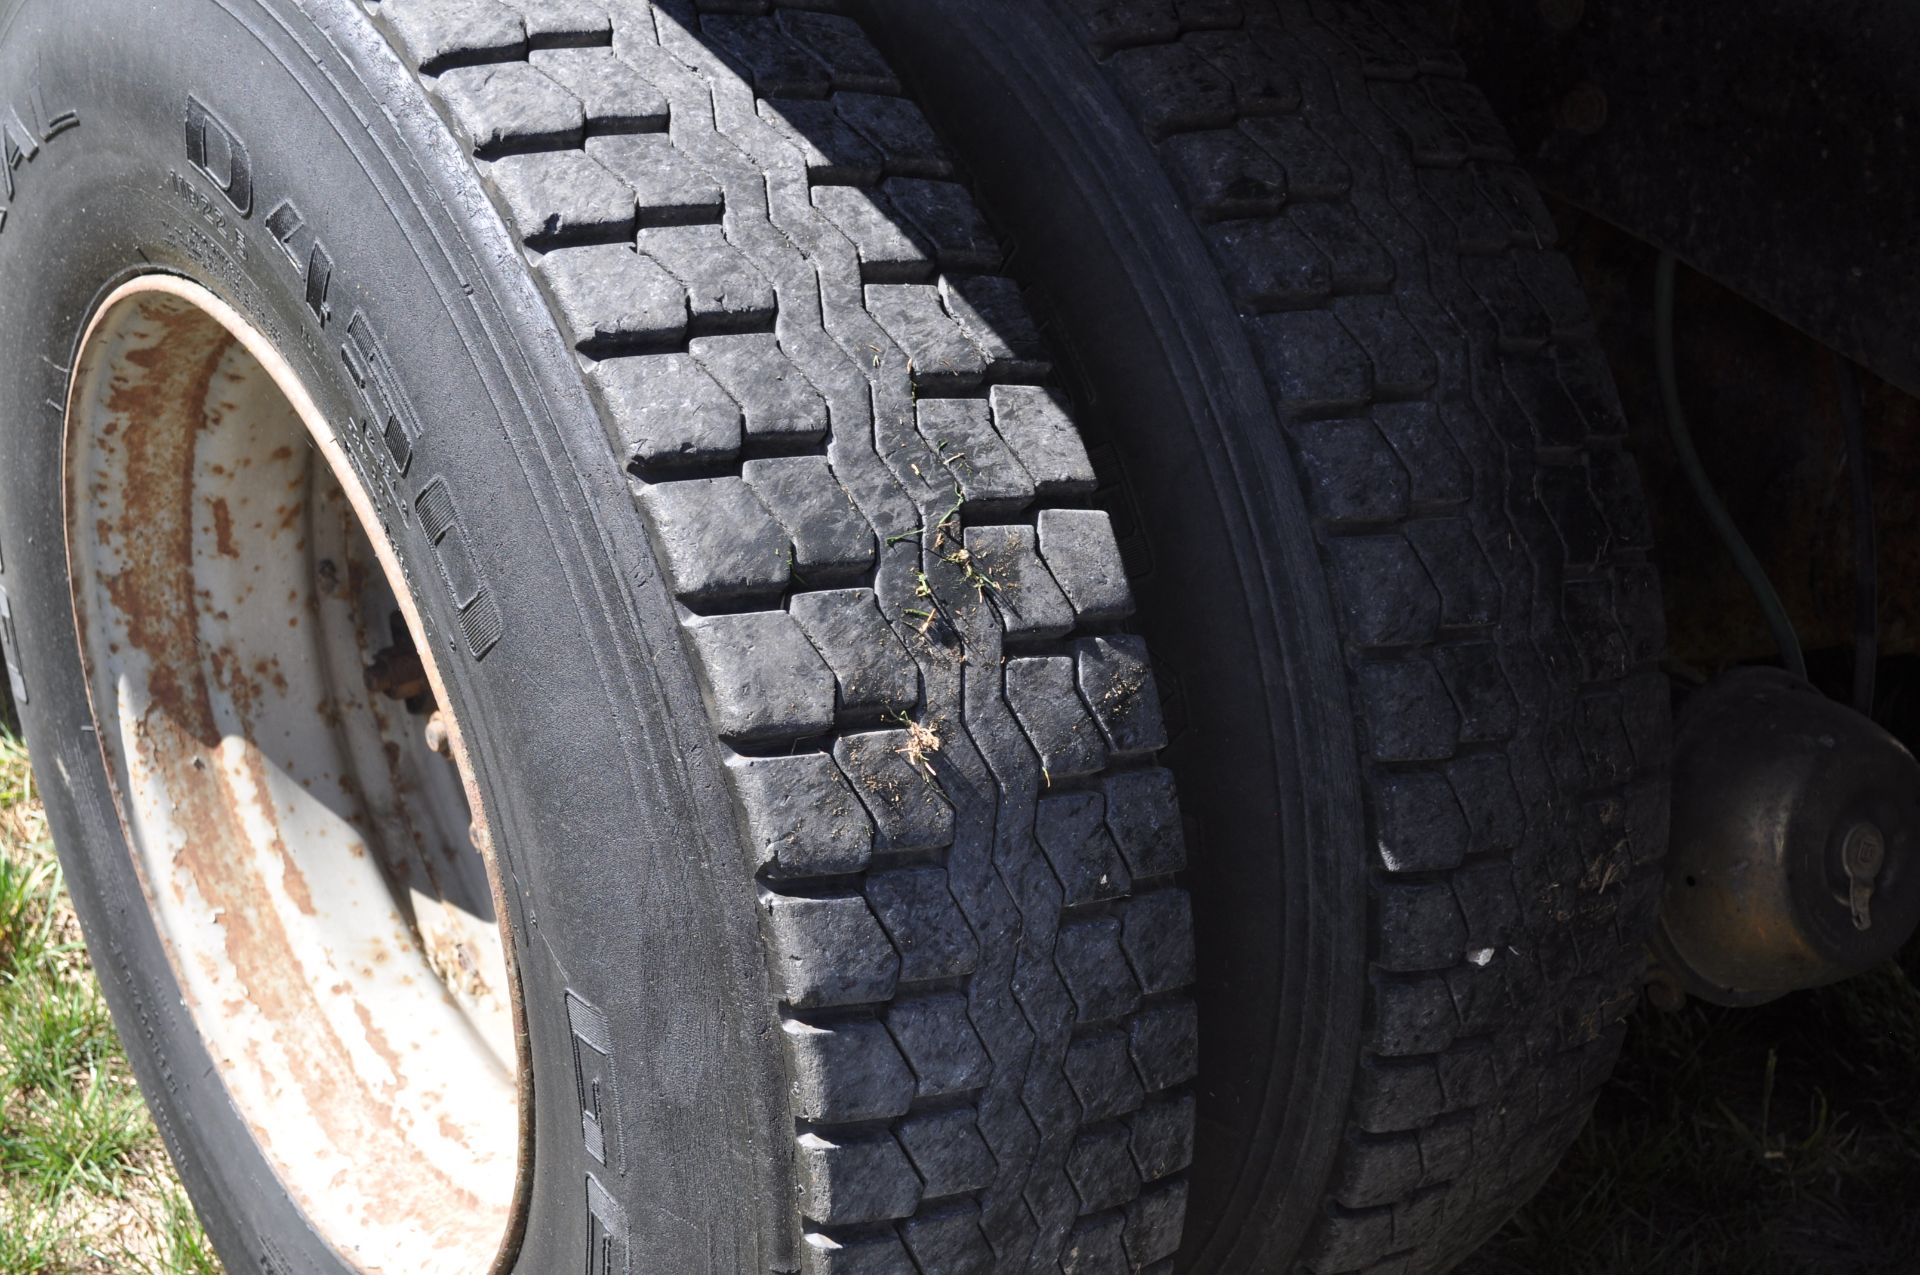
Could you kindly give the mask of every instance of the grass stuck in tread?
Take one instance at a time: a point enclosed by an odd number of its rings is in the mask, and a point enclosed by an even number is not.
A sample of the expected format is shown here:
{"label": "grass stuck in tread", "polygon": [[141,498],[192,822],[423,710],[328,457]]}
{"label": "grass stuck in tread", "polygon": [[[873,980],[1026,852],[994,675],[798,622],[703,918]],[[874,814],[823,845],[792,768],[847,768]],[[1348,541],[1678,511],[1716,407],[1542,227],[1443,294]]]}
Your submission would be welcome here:
{"label": "grass stuck in tread", "polygon": [[0,733],[0,1275],[218,1275],[220,1268],[167,1161],[120,1047],[83,946],[21,743]]}

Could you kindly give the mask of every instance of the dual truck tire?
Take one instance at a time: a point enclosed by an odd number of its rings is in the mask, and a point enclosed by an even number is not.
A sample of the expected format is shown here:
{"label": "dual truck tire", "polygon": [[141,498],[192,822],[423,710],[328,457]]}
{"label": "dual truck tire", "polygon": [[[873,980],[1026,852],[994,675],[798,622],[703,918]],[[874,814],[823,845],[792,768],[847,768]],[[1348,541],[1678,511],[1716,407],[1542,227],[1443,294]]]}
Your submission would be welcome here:
{"label": "dual truck tire", "polygon": [[[1537,1187],[1584,1120],[1636,993],[1664,844],[1666,707],[1658,588],[1623,419],[1579,289],[1541,202],[1446,42],[1385,5],[1297,0],[928,0],[912,4],[656,0],[12,0],[0,7],[9,174],[0,293],[0,609],[15,692],[95,962],[166,1142],[228,1268],[302,1274],[400,1269],[324,1222],[266,1111],[234,1098],[229,1051],[182,989],[181,954],[154,923],[75,582],[70,378],[103,297],[154,273],[201,286],[272,347],[347,444],[345,484],[367,489],[443,703],[459,721],[513,988],[519,1141],[512,1186],[484,1243],[427,1250],[414,1270],[890,1272],[1444,1272]],[[370,1063],[341,1083],[394,1083]]]}

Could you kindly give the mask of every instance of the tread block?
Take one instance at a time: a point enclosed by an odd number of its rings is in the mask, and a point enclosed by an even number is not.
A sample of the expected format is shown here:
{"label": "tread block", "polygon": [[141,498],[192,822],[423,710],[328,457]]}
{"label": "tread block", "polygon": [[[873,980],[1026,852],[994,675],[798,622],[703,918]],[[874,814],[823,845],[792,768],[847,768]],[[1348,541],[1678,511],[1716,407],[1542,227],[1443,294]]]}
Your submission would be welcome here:
{"label": "tread block", "polygon": [[398,37],[404,53],[427,75],[458,65],[523,57],[528,48],[525,25],[518,13],[494,0],[387,0],[378,13]]}
{"label": "tread block", "polygon": [[1595,451],[1588,454],[1587,463],[1589,489],[1611,534],[1611,543],[1616,550],[1643,551],[1653,548],[1653,533],[1646,499],[1638,467],[1631,456],[1619,451]]}
{"label": "tread block", "polygon": [[1190,1080],[1197,1074],[1197,1016],[1193,1002],[1184,999],[1153,1004],[1142,1010],[1127,1025],[1127,1049],[1139,1081],[1150,1092],[1170,1088]]}
{"label": "tread block", "polygon": [[606,46],[612,41],[612,21],[606,5],[592,0],[502,0],[522,17],[534,54],[548,49],[595,45]]}
{"label": "tread block", "polygon": [[875,533],[835,477],[827,458],[814,456],[747,461],[741,474],[789,536],[792,546],[794,572],[804,578],[818,574],[863,571],[871,565],[875,554]]}
{"label": "tread block", "polygon": [[1222,222],[1206,229],[1206,237],[1235,303],[1245,310],[1290,310],[1319,304],[1332,294],[1333,268],[1321,250],[1287,220],[1266,218]]}
{"label": "tread block", "polygon": [[1432,1058],[1394,1059],[1364,1056],[1355,1077],[1355,1118],[1361,1131],[1372,1134],[1398,1133],[1418,1128],[1449,1109],[1449,1102],[1441,1087],[1439,1070]]}
{"label": "tread block", "polygon": [[761,117],[796,148],[804,160],[810,181],[817,185],[873,186],[881,179],[883,155],[840,115],[831,102],[790,98],[763,99],[757,104]]}
{"label": "tread block", "polygon": [[1130,900],[1121,907],[1122,944],[1128,962],[1142,990],[1149,995],[1168,992],[1193,984],[1196,976],[1191,903],[1185,890],[1156,890]]}
{"label": "tread block", "polygon": [[920,1177],[926,1198],[937,1199],[984,1189],[994,1182],[995,1162],[979,1132],[973,1110],[967,1107],[908,1116],[897,1124],[894,1133]]}
{"label": "tread block", "polygon": [[1372,1269],[1374,1256],[1396,1249],[1393,1208],[1385,1206],[1359,1211],[1346,1209],[1330,1203],[1311,1231],[1306,1251],[1311,1254],[1310,1267],[1328,1271],[1363,1273]]}
{"label": "tread block", "polygon": [[1040,556],[1036,529],[1023,525],[967,527],[963,539],[970,566],[993,584],[986,592],[1000,615],[1007,638],[1015,639],[1061,636],[1073,629],[1075,618],[1073,609]]}
{"label": "tread block", "polygon": [[911,1261],[896,1235],[889,1231],[834,1237],[815,1231],[808,1231],[803,1238],[803,1269],[807,1275],[904,1275],[912,1270]]}
{"label": "tread block", "polygon": [[1444,776],[1430,773],[1377,774],[1372,785],[1377,851],[1381,865],[1390,872],[1448,871],[1459,866],[1469,850],[1469,826],[1459,798]]}
{"label": "tread block", "polygon": [[982,1228],[978,1206],[970,1201],[925,1211],[899,1225],[900,1234],[910,1252],[919,1275],[990,1275],[994,1268],[994,1253]]}
{"label": "tread block", "polygon": [[1124,1240],[1129,1261],[1139,1268],[1171,1258],[1180,1245],[1187,1203],[1187,1183],[1176,1178],[1144,1192],[1127,1207]]}
{"label": "tread block", "polygon": [[1489,317],[1497,327],[1502,348],[1512,352],[1536,351],[1547,344],[1555,334],[1551,316],[1527,287],[1510,254],[1490,257],[1465,257],[1460,259],[1460,268],[1470,287],[1479,298]]}
{"label": "tread block", "polygon": [[[880,152],[885,172],[891,176],[942,178],[952,174],[952,157],[935,133],[916,103],[906,98],[853,92],[838,92],[831,99],[841,119]],[[963,196],[966,207],[972,208],[973,201]]]}
{"label": "tread block", "polygon": [[1107,778],[1104,784],[1106,826],[1136,879],[1170,875],[1186,867],[1185,833],[1179,815],[1172,773],[1162,767],[1124,772]]}
{"label": "tread block", "polygon": [[1110,1124],[1083,1131],[1076,1137],[1068,1154],[1066,1172],[1079,1199],[1081,1214],[1096,1213],[1124,1205],[1138,1194],[1140,1186],[1138,1172],[1130,1156],[1128,1130],[1120,1124]]}
{"label": "tread block", "polygon": [[790,896],[762,891],[762,905],[773,952],[772,970],[783,1001],[802,1009],[884,1002],[892,997],[901,962],[865,900],[858,895]]}
{"label": "tread block", "polygon": [[726,53],[761,97],[824,97],[831,87],[826,66],[794,42],[771,17],[706,14],[699,23],[704,43]]}
{"label": "tread block", "polygon": [[527,63],[503,63],[450,69],[439,75],[435,90],[481,158],[490,158],[514,149],[577,146],[584,142],[585,114],[579,98]]}
{"label": "tread block", "polygon": [[833,677],[789,614],[781,610],[697,618],[684,624],[715,726],[721,738],[740,742],[797,739],[826,731],[833,723]]}
{"label": "tread block", "polygon": [[1407,514],[1414,480],[1381,431],[1369,419],[1351,418],[1303,423],[1289,433],[1301,464],[1309,505],[1316,517],[1335,524],[1396,522]]}
{"label": "tread block", "polygon": [[1360,668],[1358,680],[1372,756],[1383,761],[1427,761],[1448,758],[1455,750],[1459,736],[1459,723],[1456,709],[1433,663],[1423,654],[1390,661],[1370,661]]}
{"label": "tread block", "polygon": [[1402,83],[1375,81],[1367,87],[1374,103],[1398,131],[1417,166],[1459,167],[1469,158],[1469,142],[1454,127],[1435,112],[1422,82]]}
{"label": "tread block", "polygon": [[1038,757],[1047,783],[1097,773],[1107,765],[1108,751],[1094,719],[1086,712],[1075,692],[1073,661],[1065,657],[1023,657],[1005,662],[1005,697]]}
{"label": "tread block", "polygon": [[965,999],[955,993],[898,1002],[885,1011],[887,1025],[916,1078],[916,1093],[923,1099],[970,1091],[983,1086],[991,1075],[992,1063],[969,1020]]}
{"label": "tread block", "polygon": [[1438,381],[1438,366],[1434,355],[1394,298],[1385,295],[1337,296],[1331,307],[1344,328],[1365,351],[1370,362],[1373,387],[1375,394],[1408,397],[1427,393]]}
{"label": "tread block", "polygon": [[1173,134],[1228,127],[1235,121],[1239,108],[1233,85],[1192,43],[1185,41],[1120,50],[1106,64],[1136,117],[1151,139],[1161,141]]}
{"label": "tread block", "polygon": [[1378,291],[1391,287],[1395,274],[1393,259],[1384,246],[1369,231],[1349,204],[1316,200],[1292,205],[1287,215],[1294,228],[1320,251],[1330,267],[1332,288],[1342,294]]}
{"label": "tread block", "polygon": [[638,251],[655,259],[686,286],[692,323],[733,331],[771,325],[776,311],[776,299],[772,286],[726,238],[722,227],[712,225],[654,225],[639,229],[636,240]]}
{"label": "tread block", "polygon": [[970,275],[943,275],[938,283],[944,307],[987,360],[990,378],[1001,381],[1034,381],[1045,377],[1052,368],[1038,329],[1014,281],[998,275],[974,274]]}
{"label": "tread block", "polygon": [[1105,623],[1123,620],[1134,612],[1134,601],[1109,515],[1103,510],[1042,509],[1037,520],[1037,550],[1081,623]]}
{"label": "tread block", "polygon": [[920,1185],[899,1145],[886,1133],[841,1136],[809,1131],[799,1136],[799,1206],[804,1217],[829,1226],[883,1221],[910,1216],[920,1204]]}
{"label": "tread block", "polygon": [[905,1114],[913,1099],[914,1079],[881,1023],[870,1019],[853,1019],[820,1026],[791,1018],[783,1024],[788,1050],[795,1113],[801,1120],[843,1122],[889,1119]]}
{"label": "tread block", "polygon": [[1129,634],[1079,639],[1075,643],[1076,675],[1080,693],[1114,754],[1128,756],[1152,752],[1166,745],[1166,735],[1158,693],[1144,641]]}
{"label": "tread block", "polygon": [[1104,820],[1104,798],[1097,792],[1075,792],[1041,797],[1037,807],[1034,832],[1062,888],[1062,904],[1067,907],[1124,896],[1131,889],[1131,877]]}
{"label": "tread block", "polygon": [[621,441],[633,463],[647,468],[699,463],[733,457],[741,447],[742,421],[740,406],[695,360],[685,354],[659,354],[608,360],[594,365],[588,374],[621,434]]}
{"label": "tread block", "polygon": [[681,151],[666,133],[640,133],[588,138],[586,152],[634,191],[638,225],[650,227],[718,222],[723,213],[723,193],[717,181]]}
{"label": "tread block", "polygon": [[1534,473],[1534,490],[1561,543],[1561,556],[1568,566],[1596,566],[1607,553],[1607,526],[1586,480],[1586,468],[1569,465],[1545,465]]}
{"label": "tread block", "polygon": [[826,406],[816,389],[783,352],[776,337],[771,332],[698,338],[689,344],[689,353],[741,407],[746,438],[814,442],[825,436],[829,424]]}
{"label": "tread block", "polygon": [[1419,557],[1402,534],[1343,536],[1326,545],[1348,640],[1362,648],[1395,648],[1429,643],[1438,635],[1442,619],[1442,600]]}
{"label": "tread block", "polygon": [[1372,363],[1365,350],[1329,310],[1304,310],[1264,315],[1252,322],[1257,354],[1271,384],[1276,388],[1283,411],[1294,414],[1322,414],[1355,409],[1365,404],[1372,394]]}
{"label": "tread block", "polygon": [[1483,255],[1504,251],[1515,243],[1509,222],[1493,206],[1484,192],[1477,172],[1469,169],[1422,168],[1417,173],[1418,183],[1429,201],[1454,225],[1456,233],[1455,248],[1460,254]]}
{"label": "tread block", "polygon": [[923,398],[916,406],[916,430],[951,473],[961,501],[961,512],[969,517],[994,516],[1016,513],[1034,500],[1035,483],[994,428],[987,401],[970,398]]}
{"label": "tread block", "polygon": [[941,305],[937,288],[930,284],[876,284],[865,287],[867,309],[908,360],[915,385],[923,390],[965,390],[979,385],[985,374],[985,359]]}
{"label": "tread block", "polygon": [[1492,952],[1495,958],[1504,955],[1510,940],[1519,932],[1523,920],[1513,881],[1513,871],[1510,865],[1497,861],[1462,868],[1452,881],[1452,890],[1463,920],[1461,942],[1470,958],[1476,953]]}
{"label": "tread block", "polygon": [[1419,1131],[1417,1137],[1421,1170],[1421,1185],[1429,1186],[1453,1180],[1469,1173],[1474,1161],[1474,1125],[1471,1113],[1462,1113]]}
{"label": "tread block", "polygon": [[1142,1181],[1151,1182],[1181,1171],[1190,1165],[1193,1157],[1196,1111],[1195,1101],[1191,1093],[1148,1102],[1129,1119],[1130,1151]]}
{"label": "tread block", "polygon": [[917,768],[910,758],[909,733],[902,729],[844,735],[834,743],[833,755],[875,821],[875,851],[905,852],[940,849],[952,843],[955,815],[934,779]]}
{"label": "tread block", "polygon": [[822,186],[812,192],[813,203],[854,245],[864,282],[917,282],[926,280],[934,270],[933,248],[902,218],[880,192],[847,186]]}
{"label": "tread block", "polygon": [[1465,143],[1468,155],[1473,159],[1493,163],[1511,163],[1515,158],[1502,125],[1484,96],[1478,89],[1457,79],[1443,76],[1431,76],[1424,81],[1428,96],[1440,114]]}
{"label": "tread block", "polygon": [[1081,1025],[1116,1021],[1133,1012],[1140,1002],[1140,988],[1129,971],[1121,946],[1121,925],[1115,918],[1104,917],[1062,924],[1056,936],[1053,960],[1076,1006],[1076,1021]]}
{"label": "tread block", "polygon": [[1202,20],[1202,25],[1226,28],[1215,32],[1198,32],[1195,22],[1182,13],[1183,28],[1197,33],[1187,36],[1183,42],[1203,56],[1232,86],[1237,115],[1243,118],[1294,113],[1302,106],[1300,87],[1287,69],[1290,59],[1275,54],[1233,28],[1239,28],[1246,19],[1237,0],[1183,0],[1187,9],[1211,4],[1218,12],[1218,22]]}
{"label": "tread block", "polygon": [[1178,37],[1180,28],[1176,13],[1169,0],[1067,0],[1066,8],[1076,15],[1084,25],[1091,43],[1102,52],[1141,45],[1166,43]]}
{"label": "tread block", "polygon": [[1444,883],[1377,883],[1374,888],[1376,916],[1375,931],[1381,938],[1373,959],[1380,969],[1405,973],[1442,970],[1459,963],[1466,955],[1467,929],[1451,885]]}
{"label": "tread block", "polygon": [[1118,1212],[1108,1212],[1081,1219],[1070,1234],[1060,1262],[1060,1275],[1104,1275],[1108,1272],[1123,1271],[1129,1269],[1123,1242],[1124,1216]]}
{"label": "tread block", "polygon": [[1421,505],[1455,504],[1470,499],[1473,489],[1473,474],[1438,410],[1431,402],[1377,404],[1370,414],[1375,425],[1397,455],[1407,477],[1410,500]]}
{"label": "tread block", "polygon": [[1518,728],[1518,705],[1501,665],[1499,648],[1493,641],[1443,645],[1434,651],[1443,678],[1461,714],[1460,737],[1465,742],[1493,742],[1510,738]]}
{"label": "tread block", "polygon": [[1602,578],[1566,582],[1561,589],[1562,608],[1574,644],[1582,683],[1611,682],[1625,677],[1630,667],[1625,636],[1615,619],[1615,607],[1611,582]]}
{"label": "tread block", "polygon": [[864,870],[869,860],[873,838],[872,823],[838,768],[822,753],[766,758],[736,757],[728,760],[727,771],[760,867],[775,876],[787,878],[849,874]]}
{"label": "tread block", "polygon": [[685,288],[655,262],[622,244],[557,249],[543,257],[539,267],[578,349],[589,353],[608,353],[643,346],[663,346],[683,339],[688,319]]}
{"label": "tread block", "polygon": [[650,484],[640,493],[639,502],[653,529],[667,579],[676,596],[691,603],[706,603],[744,597],[778,595],[788,583],[787,538],[753,492],[741,479],[725,477]]}
{"label": "tread block", "polygon": [[1335,198],[1346,194],[1352,185],[1351,171],[1324,139],[1312,130],[1301,115],[1243,120],[1240,130],[1280,163],[1286,174],[1290,199],[1298,200]]}
{"label": "tread block", "polygon": [[1410,977],[1376,978],[1368,1006],[1373,1050],[1387,1058],[1441,1053],[1449,1048],[1462,1027],[1447,981],[1437,975]]}
{"label": "tread block", "polygon": [[978,963],[978,945],[949,890],[944,868],[913,868],[871,874],[866,881],[867,899],[900,957],[900,981],[910,983],[963,976],[972,972]]}
{"label": "tread block", "polygon": [[1476,852],[1509,851],[1520,844],[1527,825],[1525,811],[1506,759],[1497,756],[1475,755],[1456,760],[1446,767],[1446,781],[1457,795],[1471,827],[1472,848]]}
{"label": "tread block", "polygon": [[1126,1036],[1118,1031],[1099,1031],[1076,1038],[1069,1046],[1063,1068],[1080,1106],[1082,1125],[1122,1116],[1138,1108],[1144,1099],[1140,1077],[1132,1060],[1133,1043],[1129,1038],[1141,1029],[1142,1022],[1157,1013],[1151,1008],[1129,1024]]}
{"label": "tread block", "polygon": [[1091,494],[1098,485],[1085,445],[1072,421],[1064,396],[1053,390],[1033,386],[995,385],[988,394],[994,426],[1034,482],[1037,493],[1044,495]]}
{"label": "tread block", "polygon": [[1543,448],[1574,449],[1584,445],[1587,426],[1584,417],[1570,395],[1549,355],[1536,354],[1506,358],[1501,368],[1501,378],[1520,414],[1531,429],[1536,444]]}
{"label": "tread block", "polygon": [[891,176],[881,188],[890,206],[913,227],[931,247],[940,265],[951,270],[996,271],[1005,255],[966,188],[951,182]]}
{"label": "tread block", "polygon": [[537,48],[529,55],[532,64],[581,101],[588,131],[601,134],[664,133],[669,123],[669,103],[662,92],[610,48]]}
{"label": "tread block", "polygon": [[900,85],[889,64],[855,21],[835,14],[783,8],[777,11],[776,20],[789,37],[806,49],[826,67],[836,90],[889,94],[899,93]]}
{"label": "tread block", "polygon": [[1164,154],[1174,180],[1188,206],[1204,221],[1273,217],[1282,209],[1288,194],[1287,175],[1280,163],[1241,132],[1231,129],[1178,135],[1165,143]]}
{"label": "tread block", "polygon": [[866,713],[887,710],[899,715],[912,708],[920,698],[919,672],[906,649],[887,624],[871,589],[851,589],[797,594],[788,607],[835,675],[841,713]]}
{"label": "tread block", "polygon": [[506,204],[516,230],[527,245],[542,250],[580,242],[605,242],[625,239],[637,225],[634,191],[582,151],[557,151],[503,156],[486,165],[486,173]]}

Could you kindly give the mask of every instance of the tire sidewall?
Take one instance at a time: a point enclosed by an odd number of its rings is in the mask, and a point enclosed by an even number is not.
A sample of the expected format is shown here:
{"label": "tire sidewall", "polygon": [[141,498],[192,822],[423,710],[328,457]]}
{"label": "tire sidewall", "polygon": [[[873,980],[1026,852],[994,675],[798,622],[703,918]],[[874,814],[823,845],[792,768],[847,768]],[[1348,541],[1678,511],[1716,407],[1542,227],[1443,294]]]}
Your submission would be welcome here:
{"label": "tire sidewall", "polygon": [[[340,357],[350,329],[372,334],[404,412],[419,425],[404,473],[371,447],[351,448],[369,491],[391,494],[383,511],[468,740],[505,880],[532,1060],[533,1178],[519,1271],[585,1270],[593,1234],[656,1269],[764,1268],[784,1245],[787,1128],[780,1058],[741,848],[670,607],[597,415],[510,239],[416,84],[356,7],[341,0],[23,0],[0,21],[0,79],[23,118],[76,114],[18,167],[0,245],[0,346],[13,353],[0,404],[0,550],[27,699],[20,707],[72,890],[111,1007],[166,1144],[229,1267],[298,1275],[346,1270],[279,1187],[189,1018],[146,907],[96,743],[71,610],[60,495],[62,404],[78,338],[98,299],[134,273],[162,269],[203,283],[268,335],[335,422],[367,420],[370,406]],[[188,97],[245,149],[250,197],[237,204],[188,149]],[[309,274],[266,226],[286,204],[331,259],[323,307],[309,306]],[[451,541],[463,545],[500,617],[499,636],[461,612],[444,570]],[[459,518],[453,534],[430,541],[410,507],[428,482],[444,483]],[[607,1150],[604,1164],[587,1152],[580,1122],[597,1092]]]}

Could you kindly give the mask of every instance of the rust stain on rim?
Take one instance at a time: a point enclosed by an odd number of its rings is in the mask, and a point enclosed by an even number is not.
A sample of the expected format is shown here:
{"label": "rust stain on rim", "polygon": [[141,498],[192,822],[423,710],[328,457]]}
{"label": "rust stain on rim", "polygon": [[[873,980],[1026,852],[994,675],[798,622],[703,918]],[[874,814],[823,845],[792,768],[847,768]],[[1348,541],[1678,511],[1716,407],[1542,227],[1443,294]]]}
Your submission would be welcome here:
{"label": "rust stain on rim", "polygon": [[[97,736],[146,897],[192,1016],[227,1088],[283,1183],[346,1264],[361,1271],[462,1275],[509,1264],[527,1215],[532,1122],[525,1022],[485,810],[454,709],[393,547],[337,436],[284,360],[238,314],[196,284],[157,274],[120,287],[92,317],[70,385],[65,444],[68,556]],[[369,650],[370,637],[389,630],[418,662],[426,684],[403,708],[368,687],[367,668],[394,652]]]}

